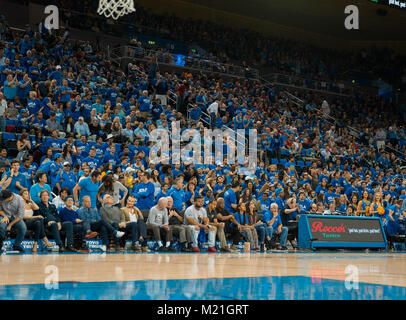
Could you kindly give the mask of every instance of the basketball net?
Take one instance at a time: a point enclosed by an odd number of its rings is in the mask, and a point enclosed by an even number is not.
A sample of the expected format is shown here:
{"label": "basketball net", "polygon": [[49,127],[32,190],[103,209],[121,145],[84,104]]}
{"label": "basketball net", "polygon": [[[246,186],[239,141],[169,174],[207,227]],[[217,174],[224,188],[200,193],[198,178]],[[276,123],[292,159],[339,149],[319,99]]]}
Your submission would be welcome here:
{"label": "basketball net", "polygon": [[134,1],[132,0],[99,0],[99,3],[98,14],[103,15],[107,18],[112,18],[116,20],[121,17],[125,15],[136,11],[134,7]]}

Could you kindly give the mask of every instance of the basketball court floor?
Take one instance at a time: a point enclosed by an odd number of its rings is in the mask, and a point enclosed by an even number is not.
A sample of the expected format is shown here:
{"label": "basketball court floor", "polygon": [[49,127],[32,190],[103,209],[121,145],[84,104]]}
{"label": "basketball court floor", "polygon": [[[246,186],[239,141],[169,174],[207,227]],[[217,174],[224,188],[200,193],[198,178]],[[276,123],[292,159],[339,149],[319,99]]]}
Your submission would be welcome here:
{"label": "basketball court floor", "polygon": [[295,252],[249,253],[147,253],[132,253],[28,254],[1,254],[0,273],[1,277],[0,292],[0,300],[241,300],[365,300],[406,299],[406,253],[398,252]]}

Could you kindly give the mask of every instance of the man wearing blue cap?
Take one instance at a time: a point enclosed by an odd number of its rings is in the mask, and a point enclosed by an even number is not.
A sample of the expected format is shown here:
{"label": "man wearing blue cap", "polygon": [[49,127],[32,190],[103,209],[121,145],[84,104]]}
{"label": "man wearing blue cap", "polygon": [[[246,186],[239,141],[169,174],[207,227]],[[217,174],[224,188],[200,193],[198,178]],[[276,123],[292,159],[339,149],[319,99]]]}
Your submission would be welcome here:
{"label": "man wearing blue cap", "polygon": [[29,115],[28,110],[23,108],[18,116],[17,122],[18,121],[20,127],[28,131],[30,130],[30,120],[34,120],[34,115]]}
{"label": "man wearing blue cap", "polygon": [[63,170],[59,171],[57,174],[56,182],[56,186],[59,192],[64,188],[69,188],[71,194],[76,184],[76,178],[72,171],[71,170],[71,164],[68,162],[64,162],[63,165]]}

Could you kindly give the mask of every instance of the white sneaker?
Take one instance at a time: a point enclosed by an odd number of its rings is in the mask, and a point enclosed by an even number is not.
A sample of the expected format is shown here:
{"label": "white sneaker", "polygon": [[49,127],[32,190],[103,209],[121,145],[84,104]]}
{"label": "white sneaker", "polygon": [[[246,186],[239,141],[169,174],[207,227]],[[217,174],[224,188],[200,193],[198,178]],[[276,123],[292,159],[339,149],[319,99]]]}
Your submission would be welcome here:
{"label": "white sneaker", "polygon": [[100,245],[101,246],[99,248],[104,252],[108,251],[107,250],[107,246],[105,245]]}
{"label": "white sneaker", "polygon": [[121,231],[117,231],[116,235],[114,235],[118,238],[121,238],[125,233]]}

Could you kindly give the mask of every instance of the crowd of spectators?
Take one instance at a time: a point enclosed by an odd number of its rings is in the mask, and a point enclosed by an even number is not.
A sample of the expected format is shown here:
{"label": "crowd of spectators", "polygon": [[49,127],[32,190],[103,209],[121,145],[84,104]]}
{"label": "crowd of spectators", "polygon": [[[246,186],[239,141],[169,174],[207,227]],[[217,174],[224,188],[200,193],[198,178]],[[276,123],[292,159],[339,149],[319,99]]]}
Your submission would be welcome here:
{"label": "crowd of spectators", "polygon": [[[0,28],[0,107],[2,140],[3,146],[0,151],[1,177],[0,214],[5,216],[0,222],[0,239],[5,240],[7,230],[17,229],[15,250],[23,250],[19,245],[27,228],[33,230],[35,239],[49,246],[47,235],[52,236],[62,251],[73,251],[74,234],[79,234],[82,241],[81,248],[85,249],[85,240],[100,235],[107,251],[112,237],[112,250],[123,250],[121,238],[129,237],[134,251],[149,251],[146,242],[148,233],[152,235],[158,251],[174,250],[173,241],[177,239],[183,251],[199,251],[199,243],[208,241],[209,251],[216,251],[215,240],[217,236],[222,251],[236,250],[242,236],[255,251],[277,248],[297,247],[297,228],[293,222],[302,214],[378,216],[383,220],[386,232],[390,235],[404,234],[404,220],[406,213],[406,168],[401,157],[385,152],[385,148],[389,145],[404,151],[406,142],[404,122],[394,105],[375,98],[363,96],[325,101],[322,96],[297,93],[307,103],[298,107],[280,87],[265,88],[261,83],[245,79],[226,80],[201,74],[160,72],[156,61],[123,71],[89,43],[71,40],[68,34],[42,34],[28,29],[20,34],[14,34],[6,28]],[[229,165],[226,161],[215,162],[213,155],[210,164],[162,164],[151,161],[149,133],[156,128],[171,130],[171,121],[179,121],[182,132],[189,128],[204,130],[204,124],[221,129],[226,126],[234,130],[256,129],[258,133],[258,165],[254,174],[243,174],[246,163]],[[179,97],[178,105],[169,104],[164,98],[170,89],[176,91]],[[61,229],[66,236],[66,246],[62,246]],[[340,119],[332,125],[326,115]],[[357,130],[357,135],[351,134],[348,125]],[[209,119],[204,114],[208,112],[215,115]],[[225,237],[233,241],[230,248]]]}
{"label": "crowd of spectators", "polygon": [[[86,30],[100,31],[115,35],[131,37],[139,33],[151,35],[188,44],[197,44],[206,52],[190,52],[190,55],[213,61],[218,61],[225,63],[247,64],[252,67],[259,68],[266,68],[266,73],[273,72],[296,75],[306,79],[337,81],[345,79],[349,71],[356,71],[366,77],[372,75],[382,78],[398,89],[406,84],[401,82],[406,76],[406,66],[404,56],[397,54],[388,48],[373,48],[356,52],[342,51],[317,47],[304,42],[266,36],[253,30],[228,27],[220,23],[203,19],[198,20],[181,18],[173,14],[159,15],[135,3],[136,12],[123,17],[117,22],[97,15],[98,2],[88,0],[76,1],[54,1],[61,9],[61,15],[64,22],[71,27]],[[35,0],[39,2],[48,3],[41,0]]]}

